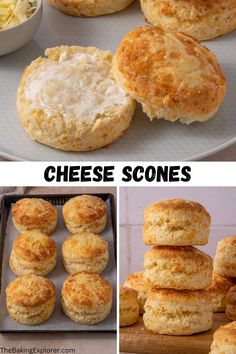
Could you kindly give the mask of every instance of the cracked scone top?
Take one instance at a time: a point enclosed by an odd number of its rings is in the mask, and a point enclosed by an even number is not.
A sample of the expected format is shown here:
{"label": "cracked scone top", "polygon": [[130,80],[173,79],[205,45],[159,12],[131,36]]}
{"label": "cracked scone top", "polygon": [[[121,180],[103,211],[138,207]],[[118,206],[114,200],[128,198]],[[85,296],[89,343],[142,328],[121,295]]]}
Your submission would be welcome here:
{"label": "cracked scone top", "polygon": [[90,47],[86,48],[75,46],[70,47],[62,46],[48,49],[45,51],[46,58],[41,57],[32,62],[24,73],[19,86],[17,96],[17,107],[21,122],[26,131],[32,139],[59,149],[81,151],[92,150],[112,143],[121,137],[130,125],[134,110],[134,101],[116,83],[111,73],[111,67],[112,53]]}
{"label": "cracked scone top", "polygon": [[100,322],[107,318],[110,313],[112,305],[112,287],[110,283],[99,275],[88,272],[79,272],[69,276],[65,281],[62,288],[62,305],[64,313],[69,317],[76,322],[86,324],[92,324]]}
{"label": "cracked scone top", "polygon": [[142,27],[135,29],[127,34],[122,40],[114,56],[112,70],[114,77],[121,87],[140,103],[141,103],[144,111],[151,120],[155,118],[163,118],[172,122],[178,120],[182,123],[189,124],[196,121],[204,122],[212,117],[217,111],[224,98],[226,90],[226,84],[223,72],[220,67],[216,56],[200,43],[196,40],[182,33],[174,33],[166,31],[160,27]]}
{"label": "cracked scone top", "polygon": [[159,25],[165,29],[175,32],[183,32],[196,38],[199,40],[211,39],[224,34],[233,30],[236,28],[236,0],[179,0],[141,0],[141,8],[147,20],[154,25]]}

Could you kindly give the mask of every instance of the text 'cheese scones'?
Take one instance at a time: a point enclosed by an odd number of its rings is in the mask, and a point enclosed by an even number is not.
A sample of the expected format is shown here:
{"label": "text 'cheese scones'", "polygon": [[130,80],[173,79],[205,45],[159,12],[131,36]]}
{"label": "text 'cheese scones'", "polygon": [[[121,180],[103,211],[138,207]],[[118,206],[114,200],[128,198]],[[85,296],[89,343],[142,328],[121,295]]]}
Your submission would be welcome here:
{"label": "text 'cheese scones'", "polygon": [[6,289],[6,297],[7,309],[11,317],[16,321],[22,324],[27,325],[36,325],[41,323],[47,320],[51,315],[54,309],[56,301],[56,292],[55,287],[52,281],[46,278],[39,276],[34,275],[25,275],[17,278],[10,282]]}
{"label": "text 'cheese scones'", "polygon": [[103,51],[93,47],[61,46],[45,50],[46,58],[40,57],[32,62],[26,69],[21,79],[17,94],[17,108],[21,123],[29,136],[34,140],[58,149],[74,151],[90,151],[114,143],[124,134],[129,127],[134,112],[135,104],[133,99],[118,86],[111,73],[112,54],[108,51]]}
{"label": "text 'cheese scones'", "polygon": [[47,235],[49,235],[55,230],[57,223],[57,209],[52,204],[45,200],[40,198],[24,198],[19,200],[13,205],[12,210],[12,217],[14,225],[19,232],[23,232],[31,230],[38,230]]}
{"label": "text 'cheese scones'", "polygon": [[139,311],[138,294],[136,290],[129,288],[125,286],[120,286],[120,290],[119,297],[120,301],[119,306],[120,327],[123,327],[132,325],[138,321],[139,317]]}
{"label": "text 'cheese scones'", "polygon": [[71,233],[75,233],[83,231],[98,233],[102,232],[106,226],[107,222],[107,210],[105,202],[102,199],[92,195],[83,195],[71,198],[67,201],[63,207],[62,211],[65,223],[67,228]]}
{"label": "text 'cheese scones'", "polygon": [[179,0],[140,0],[142,10],[147,20],[154,25],[159,25],[167,30],[175,32],[183,32],[200,40],[211,39],[224,34],[233,30],[236,28],[236,0]]}
{"label": "text 'cheese scones'", "polygon": [[203,245],[207,244],[210,232],[211,217],[205,208],[200,204],[196,202],[182,199],[165,199],[154,203],[145,208],[144,215],[143,239],[145,244],[158,245],[181,246]]}
{"label": "text 'cheese scones'", "polygon": [[144,306],[146,301],[147,296],[147,292],[150,290],[153,285],[152,283],[147,280],[144,276],[144,272],[140,271],[126,276],[124,286],[137,291],[138,296],[139,310],[140,314],[143,314],[144,310]]}
{"label": "text 'cheese scones'", "polygon": [[211,349],[209,354],[236,354],[236,321],[235,321],[223,326],[222,326],[216,330],[213,336],[213,343],[212,341]]}
{"label": "text 'cheese scones'", "polygon": [[108,14],[123,10],[125,8],[131,4],[135,0],[49,0],[49,4],[50,4],[57,8],[61,11],[69,15],[76,16],[82,16],[80,17],[86,16],[90,17]]}
{"label": "text 'cheese scones'", "polygon": [[57,253],[56,248],[56,244],[53,239],[37,230],[32,230],[25,233],[19,236],[14,240],[12,249],[10,257],[10,266],[13,272],[18,276],[23,275],[30,274],[41,275],[43,276],[49,274],[54,268],[56,264]]}
{"label": "text 'cheese scones'", "polygon": [[196,248],[189,246],[184,247],[162,246],[156,246],[146,252],[144,256],[144,269],[145,267],[144,275],[150,282],[162,288],[184,289],[193,290],[203,289],[211,284],[213,264],[211,257]]}
{"label": "text 'cheese scones'", "polygon": [[63,242],[62,249],[62,253],[64,266],[67,271],[72,274],[77,272],[86,271],[94,273],[102,273],[107,265],[109,257],[108,248],[108,242],[100,236],[96,234],[85,232],[80,232],[69,237]]}
{"label": "text 'cheese scones'", "polygon": [[236,277],[236,236],[230,236],[218,242],[217,247],[216,254],[214,262],[214,271],[219,274],[223,276],[230,277]]}
{"label": "text 'cheese scones'", "polygon": [[215,55],[211,52],[198,41],[182,33],[175,33],[166,31],[159,27],[144,27],[137,28],[130,32],[124,37],[115,53],[112,70],[114,77],[121,87],[140,103],[141,103],[144,111],[151,120],[155,118],[163,118],[172,122],[178,120],[182,123],[189,124],[196,121],[204,122],[212,117],[217,111],[224,98],[226,91],[226,84],[225,79]]}
{"label": "text 'cheese scones'", "polygon": [[70,275],[64,282],[62,289],[62,305],[64,313],[75,322],[86,324],[94,324],[103,321],[109,316],[112,305],[112,287],[110,283],[99,275],[87,272],[80,272]]}
{"label": "text 'cheese scones'", "polygon": [[143,318],[145,327],[149,330],[155,333],[171,335],[189,335],[209,330],[212,326],[213,320],[213,310],[210,295],[203,290],[195,291],[165,289],[161,289],[154,287],[147,293],[147,300],[145,304],[145,312]]}

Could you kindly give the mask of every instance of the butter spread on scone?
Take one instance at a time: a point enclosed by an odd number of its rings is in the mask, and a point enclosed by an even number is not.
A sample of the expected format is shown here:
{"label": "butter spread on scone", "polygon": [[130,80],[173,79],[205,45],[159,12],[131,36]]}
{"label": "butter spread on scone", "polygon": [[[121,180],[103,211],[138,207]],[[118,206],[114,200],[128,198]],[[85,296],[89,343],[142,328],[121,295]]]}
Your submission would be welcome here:
{"label": "butter spread on scone", "polygon": [[17,108],[22,125],[31,138],[40,142],[58,149],[76,151],[90,151],[111,144],[119,139],[128,129],[134,112],[135,102],[123,89],[118,86],[111,73],[112,53],[92,47],[65,46],[47,49],[45,54],[48,58],[38,58],[27,67],[21,79],[17,94]]}

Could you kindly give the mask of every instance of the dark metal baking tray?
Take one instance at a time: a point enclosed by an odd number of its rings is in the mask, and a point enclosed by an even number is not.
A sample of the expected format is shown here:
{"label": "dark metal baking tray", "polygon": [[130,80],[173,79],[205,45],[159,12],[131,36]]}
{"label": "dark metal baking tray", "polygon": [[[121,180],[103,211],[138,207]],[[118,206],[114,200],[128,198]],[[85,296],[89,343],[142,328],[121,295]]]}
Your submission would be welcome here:
{"label": "dark metal baking tray", "polygon": [[[0,240],[0,273],[1,277],[0,286],[0,333],[24,333],[29,332],[42,333],[89,332],[104,332],[115,333],[117,328],[116,321],[116,268],[117,246],[116,221],[116,212],[114,198],[112,194],[108,193],[91,194],[99,197],[105,201],[108,207],[108,223],[106,228],[102,234],[109,243],[109,263],[102,276],[110,281],[113,287],[113,304],[112,311],[109,317],[104,321],[95,325],[90,326],[77,324],[65,316],[62,312],[60,302],[60,292],[62,281],[69,275],[63,268],[61,256],[61,248],[62,236],[58,236],[62,233],[65,234],[64,239],[68,236],[69,232],[65,227],[61,213],[61,208],[70,198],[82,194],[48,194],[26,195],[11,195],[3,197],[1,205]],[[49,320],[37,326],[29,326],[21,325],[11,319],[6,310],[5,295],[6,279],[10,278],[10,280],[16,277],[11,271],[8,262],[10,251],[12,244],[12,237],[16,237],[19,233],[16,229],[13,236],[12,228],[11,211],[12,204],[24,197],[31,198],[42,198],[50,202],[54,205],[58,207],[59,211],[58,226],[52,236],[57,243],[58,255],[57,265],[55,269],[48,277],[53,280],[57,288],[57,303],[53,314]],[[11,235],[8,233],[11,229]]]}

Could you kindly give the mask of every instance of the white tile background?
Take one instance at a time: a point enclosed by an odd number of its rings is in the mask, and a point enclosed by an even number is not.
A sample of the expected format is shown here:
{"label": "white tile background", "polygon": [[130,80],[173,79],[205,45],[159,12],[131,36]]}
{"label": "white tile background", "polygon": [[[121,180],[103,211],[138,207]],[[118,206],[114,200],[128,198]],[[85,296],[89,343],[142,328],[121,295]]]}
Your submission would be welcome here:
{"label": "white tile background", "polygon": [[153,202],[161,199],[178,197],[197,201],[204,205],[212,217],[212,223],[210,236],[208,245],[199,248],[213,257],[214,257],[217,243],[220,239],[230,235],[236,234],[236,187],[230,187],[169,187],[124,187],[120,189],[120,281],[123,283],[125,275],[143,269],[143,253],[151,246],[145,246],[142,241],[143,212],[144,208]]}

